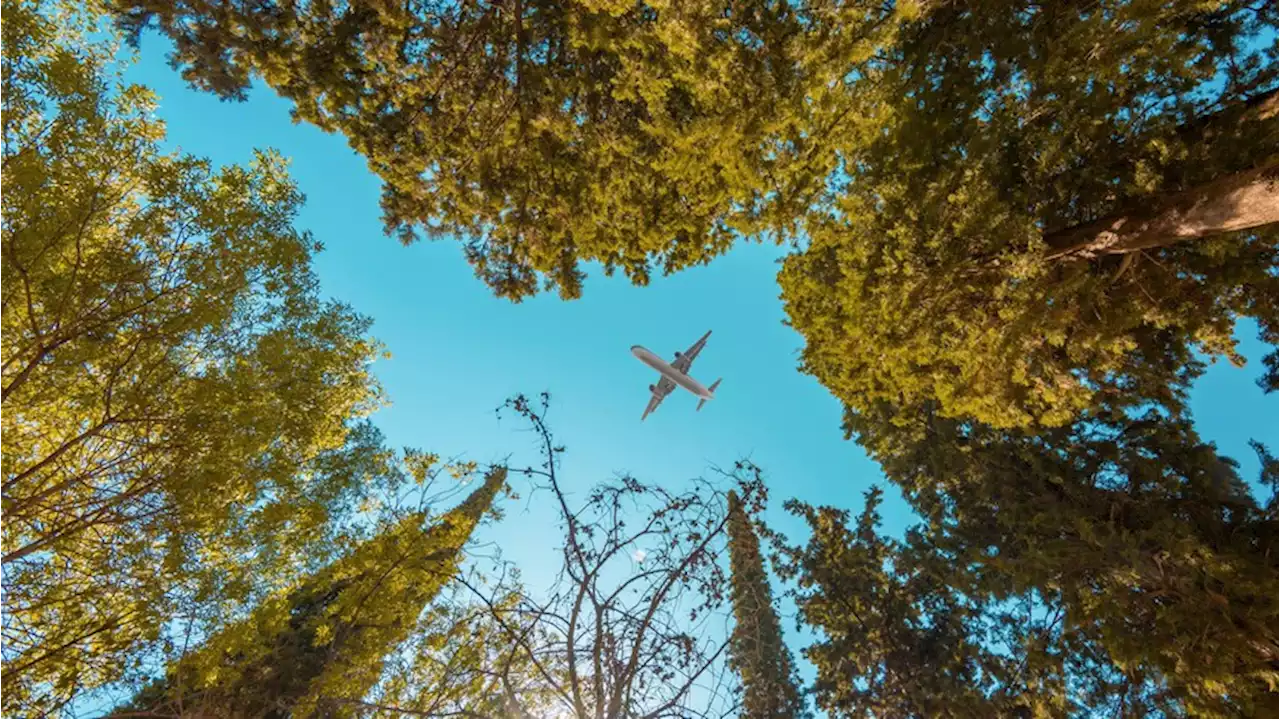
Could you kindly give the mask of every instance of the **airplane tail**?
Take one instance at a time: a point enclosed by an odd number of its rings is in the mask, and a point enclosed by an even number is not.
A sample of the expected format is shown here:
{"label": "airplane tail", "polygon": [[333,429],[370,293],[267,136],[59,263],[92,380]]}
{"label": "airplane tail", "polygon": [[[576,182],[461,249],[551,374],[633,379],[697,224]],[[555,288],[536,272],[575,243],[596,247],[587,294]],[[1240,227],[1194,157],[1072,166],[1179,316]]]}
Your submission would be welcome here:
{"label": "airplane tail", "polygon": [[[720,383],[722,379],[718,379],[707,389],[713,394]],[[700,410],[707,400],[705,399],[701,399],[698,404],[695,411]]]}

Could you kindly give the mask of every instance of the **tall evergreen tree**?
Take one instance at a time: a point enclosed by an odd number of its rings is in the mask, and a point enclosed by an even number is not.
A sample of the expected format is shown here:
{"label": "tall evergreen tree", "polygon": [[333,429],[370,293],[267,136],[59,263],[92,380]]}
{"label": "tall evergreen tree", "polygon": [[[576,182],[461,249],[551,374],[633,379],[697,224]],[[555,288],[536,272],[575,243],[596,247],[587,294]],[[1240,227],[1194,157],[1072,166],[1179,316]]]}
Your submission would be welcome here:
{"label": "tall evergreen tree", "polygon": [[971,417],[996,427],[1061,426],[1100,401],[1162,402],[1171,411],[1180,411],[1187,383],[1205,369],[1197,353],[1242,362],[1232,338],[1238,319],[1254,319],[1269,345],[1277,341],[1277,237],[1276,1],[1167,2],[1140,0],[1046,3],[1003,0],[983,5],[940,3],[901,28],[896,42],[857,66],[848,95],[857,121],[831,145],[845,171],[805,221],[805,248],[786,259],[779,277],[789,321],[806,339],[802,365],[856,413],[885,401],[907,409],[931,400],[946,417]]}
{"label": "tall evergreen tree", "polygon": [[179,660],[163,679],[142,690],[120,714],[142,711],[160,714],[241,719],[353,715],[364,695],[380,679],[384,658],[409,636],[423,610],[455,574],[466,543],[483,515],[489,510],[506,479],[506,469],[489,470],[484,482],[463,503],[434,520],[419,512],[411,514],[303,582],[297,589],[266,601],[247,618],[213,635],[199,650]]}
{"label": "tall evergreen tree", "polygon": [[833,716],[920,717],[956,717],[1001,716],[1012,707],[992,698],[1011,677],[1015,660],[1005,661],[983,649],[983,640],[991,638],[980,608],[966,602],[961,594],[948,586],[935,570],[904,545],[879,534],[881,488],[867,491],[865,509],[852,523],[846,511],[789,503],[789,510],[805,518],[812,534],[807,545],[784,552],[783,576],[797,579],[796,599],[801,619],[816,632],[817,640],[802,651],[816,669],[814,693],[818,706]]}
{"label": "tall evergreen tree", "polygon": [[1236,464],[1199,438],[1188,421],[1154,410],[1104,409],[1064,427],[1036,432],[997,429],[978,423],[947,418],[928,406],[906,413],[885,406],[883,415],[854,424],[862,440],[929,524],[929,541],[963,571],[947,579],[959,590],[990,601],[1033,596],[1045,605],[1062,608],[1064,629],[1080,657],[1101,656],[1117,679],[1094,683],[1097,695],[1112,697],[1139,674],[1160,683],[1185,711],[1206,715],[1254,716],[1275,707],[1280,674],[1276,570],[1277,532],[1274,459],[1263,452],[1265,502],[1259,502],[1236,471]]}
{"label": "tall evergreen tree", "polygon": [[728,513],[727,530],[729,538],[731,597],[735,622],[729,645],[731,667],[737,672],[742,683],[743,693],[741,716],[750,719],[773,719],[805,716],[805,709],[790,651],[784,642],[779,620],[773,602],[767,574],[757,535],[737,493],[731,490],[728,495]]}
{"label": "tall evergreen tree", "polygon": [[868,490],[865,510],[854,519],[842,510],[790,502],[788,508],[805,519],[812,533],[806,546],[784,549],[783,576],[797,578],[797,604],[802,619],[816,632],[815,642],[803,650],[816,669],[814,692],[818,705],[835,717],[920,718],[1114,716],[1120,717],[1177,716],[1187,713],[1158,671],[1148,664],[1119,660],[1062,602],[1062,593],[992,593],[977,585],[968,555],[951,553],[936,542],[937,535],[927,524],[911,528],[902,541],[879,533],[881,489]]}

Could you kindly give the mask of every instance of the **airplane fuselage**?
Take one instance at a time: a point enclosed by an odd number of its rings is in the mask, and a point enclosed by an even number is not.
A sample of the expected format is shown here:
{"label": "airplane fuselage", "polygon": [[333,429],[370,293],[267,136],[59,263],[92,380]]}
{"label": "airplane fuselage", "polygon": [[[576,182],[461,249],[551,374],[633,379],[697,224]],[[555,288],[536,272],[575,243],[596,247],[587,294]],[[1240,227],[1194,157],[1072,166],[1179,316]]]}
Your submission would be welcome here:
{"label": "airplane fuselage", "polygon": [[679,371],[658,356],[641,346],[637,345],[631,347],[632,354],[668,379],[702,399],[713,399],[712,392],[688,375]]}

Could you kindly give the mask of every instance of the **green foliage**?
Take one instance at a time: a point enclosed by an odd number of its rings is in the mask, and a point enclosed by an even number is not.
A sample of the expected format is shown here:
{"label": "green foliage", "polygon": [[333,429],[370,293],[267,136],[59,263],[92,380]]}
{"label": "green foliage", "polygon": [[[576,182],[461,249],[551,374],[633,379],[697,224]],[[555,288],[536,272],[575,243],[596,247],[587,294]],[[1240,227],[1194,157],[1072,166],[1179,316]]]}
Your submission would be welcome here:
{"label": "green foliage", "polygon": [[[710,261],[742,236],[804,237],[778,276],[790,322],[806,339],[802,365],[846,404],[846,423],[927,520],[901,543],[877,535],[877,492],[852,530],[843,512],[792,505],[814,532],[808,546],[788,551],[803,619],[823,635],[806,653],[818,669],[818,705],[836,714],[1061,716],[1103,707],[1118,714],[1254,715],[1275,709],[1277,683],[1275,458],[1259,448],[1272,497],[1263,507],[1185,417],[1185,391],[1204,366],[1197,353],[1239,361],[1231,334],[1239,318],[1256,319],[1266,342],[1277,342],[1275,225],[1108,253],[1063,246],[1064,233],[1245,172],[1275,166],[1275,0],[936,3],[524,1],[454,4],[119,0],[112,11],[134,38],[153,22],[177,44],[173,61],[195,85],[237,99],[256,76],[293,103],[296,118],[344,135],[382,179],[385,226],[407,243],[420,235],[460,237],[480,278],[513,301],[550,287],[577,298],[587,261],[636,281]],[[4,0],[3,423],[4,712],[52,715],[89,690],[141,675],[155,658],[182,655],[136,705],[165,711],[192,701],[214,716],[377,712],[369,697],[412,711],[518,712],[557,704],[585,714],[679,705],[722,652],[675,620],[692,601],[694,625],[723,598],[714,536],[728,524],[737,626],[728,646],[752,717],[803,712],[754,533],[735,496],[727,518],[698,489],[679,496],[623,478],[571,512],[556,480],[556,448],[526,399],[512,400],[546,440],[545,464],[525,471],[548,481],[563,513],[566,588],[544,601],[498,592],[481,613],[432,602],[456,570],[462,547],[503,482],[498,471],[463,506],[436,522],[412,513],[333,561],[360,534],[351,517],[381,490],[429,480],[438,457],[409,450],[400,462],[362,418],[381,399],[366,367],[377,352],[364,317],[318,298],[309,237],[291,227],[302,200],[279,155],[262,151],[248,167],[214,168],[200,158],[164,153],[150,92],[114,81],[110,46],[91,41],[97,9]],[[609,583],[639,537],[667,540],[622,587]],[[189,656],[173,646],[170,624],[181,616],[209,640]],[[649,524],[623,530],[639,496]],[[1274,353],[1262,386],[1276,387]]]}
{"label": "green foliage", "polygon": [[831,143],[845,173],[805,219],[806,248],[788,258],[779,277],[790,322],[806,339],[802,366],[857,412],[883,402],[907,406],[933,400],[946,417],[972,417],[998,427],[1060,426],[1097,402],[1127,397],[1180,409],[1186,383],[1203,369],[1196,352],[1240,361],[1231,334],[1239,317],[1257,319],[1266,342],[1276,342],[1276,226],[1149,248],[1122,255],[1050,257],[1057,231],[1151,205],[1168,193],[1276,162],[1274,2],[1163,3],[1144,0],[1040,4],[1009,0],[980,7],[944,3],[901,29],[897,42],[858,66],[849,94],[860,121]]}
{"label": "green foliage", "polygon": [[455,574],[472,531],[493,503],[507,476],[505,469],[494,469],[463,503],[432,522],[424,513],[413,512],[306,580],[297,588],[264,601],[248,618],[216,633],[197,651],[181,659],[163,680],[145,688],[122,713],[138,711],[163,714],[180,710],[225,717],[337,717],[354,715],[367,691],[382,677],[384,658],[412,634],[420,614]]}
{"label": "green foliage", "polygon": [[[914,704],[882,706],[882,712],[929,715],[941,710],[921,697],[971,697],[975,707],[1019,688],[1006,668],[970,645],[998,627],[1015,626],[1003,603],[1034,604],[1061,618],[1026,665],[1046,673],[1046,704],[1025,703],[1051,715],[1110,705],[1118,714],[1158,711],[1251,716],[1274,705],[1277,676],[1274,513],[1257,505],[1230,465],[1197,438],[1185,413],[1185,392],[1204,367],[1196,352],[1238,361],[1231,334],[1240,318],[1256,319],[1266,342],[1276,343],[1276,229],[1274,224],[1115,254],[1058,253],[1062,231],[1161,201],[1161,197],[1276,162],[1274,43],[1276,4],[1134,2],[942,5],[902,27],[895,43],[860,65],[848,92],[858,117],[832,146],[845,170],[805,220],[807,247],[788,258],[779,277],[790,322],[806,339],[802,365],[846,404],[846,429],[868,448],[930,524],[911,552],[926,546],[954,567],[923,588],[916,570],[879,570],[870,539],[854,540],[836,530],[808,555],[818,604],[808,620],[829,628],[827,705],[874,706],[886,697],[909,696]],[[880,616],[862,630],[835,601],[880,586]],[[956,627],[945,632],[946,660],[893,649],[926,627]],[[906,632],[867,649],[848,636],[891,634]],[[922,685],[919,666],[939,683]]]}
{"label": "green foliage", "polygon": [[314,243],[291,225],[302,200],[279,155],[261,151],[249,166],[215,169],[202,159],[159,151],[163,133],[149,90],[116,82],[110,40],[80,6],[7,0],[4,4],[2,309],[3,423],[4,712],[35,717],[55,710],[80,694],[137,672],[151,651],[162,650],[168,621],[198,603],[214,615],[291,580],[301,565],[327,553],[360,499],[393,477],[378,433],[359,419],[379,402],[379,390],[367,370],[379,347],[364,336],[369,322],[342,305],[320,301],[310,263]]}
{"label": "green foliage", "polygon": [[926,525],[912,528],[903,542],[878,534],[881,489],[868,490],[865,510],[851,523],[847,511],[790,503],[789,510],[805,518],[812,533],[807,546],[784,548],[783,575],[798,577],[797,601],[801,620],[818,631],[818,640],[804,651],[818,671],[814,689],[819,705],[834,716],[923,717],[1023,717],[1180,715],[1182,709],[1158,680],[1140,666],[1121,666],[1095,641],[1073,624],[1071,612],[1054,595],[995,595],[975,586],[970,565],[933,542],[934,534]]}
{"label": "green foliage", "polygon": [[1177,406],[1181,382],[1200,371],[1196,350],[1237,360],[1230,332],[1237,317],[1256,317],[1274,342],[1276,237],[1272,229],[1090,260],[1044,257],[1052,234],[1275,159],[1275,117],[1261,118],[1247,100],[1274,88],[1275,51],[1265,39],[1275,24],[1275,2],[1160,3],[1150,0],[1039,4],[1008,0],[978,8],[929,3],[708,3],[526,2],[456,5],[312,2],[285,5],[199,0],[121,0],[115,12],[134,37],[154,24],[177,44],[172,60],[196,86],[238,98],[256,76],[292,102],[296,117],[344,135],[384,181],[383,208],[388,229],[409,242],[420,233],[461,238],[477,272],[499,295],[518,300],[545,286],[579,297],[583,261],[597,261],[643,285],[655,269],[667,272],[710,261],[740,236],[803,237],[808,246],[788,260],[780,279],[791,322],[807,339],[804,367],[850,405],[937,399],[949,416],[974,416],[997,426],[1057,425],[1109,392],[1133,392]]}
{"label": "green foliage", "polygon": [[609,273],[620,268],[634,283],[645,284],[654,270],[670,272],[710,261],[741,235],[791,228],[810,195],[830,169],[829,153],[818,151],[845,111],[834,92],[849,63],[895,26],[884,19],[915,8],[839,3],[796,4],[771,0],[708,1],[528,0],[452,3],[317,2],[277,4],[199,0],[122,0],[115,5],[125,27],[135,33],[153,23],[177,44],[172,60],[191,83],[226,97],[241,98],[255,75],[294,104],[295,117],[343,134],[385,182],[382,203],[387,228],[408,243],[419,233],[461,238],[478,275],[501,296],[518,300],[546,286],[569,298],[580,296],[583,261],[600,261]]}
{"label": "green foliage", "polygon": [[894,429],[882,418],[859,420],[854,427],[929,524],[929,541],[964,571],[947,580],[954,589],[1000,602],[1033,595],[1049,607],[1061,607],[1073,657],[1103,657],[1123,679],[1096,680],[1088,690],[1098,703],[1140,675],[1161,683],[1185,710],[1196,714],[1253,716],[1276,704],[1278,647],[1275,568],[1277,533],[1274,492],[1275,461],[1263,451],[1264,483],[1273,497],[1262,507],[1236,472],[1234,463],[1200,441],[1188,422],[1157,412],[1102,411],[1065,427],[1033,433],[955,421],[923,407]]}
{"label": "green foliage", "polygon": [[729,538],[731,596],[735,621],[729,648],[731,667],[737,672],[743,687],[742,707],[739,716],[749,719],[807,716],[789,648],[784,643],[756,533],[737,493],[731,491],[728,496],[728,521],[726,527]]}
{"label": "green foliage", "polygon": [[[568,297],[580,293],[579,258],[601,260],[644,283],[652,257],[671,270],[702,261],[725,249],[738,222],[747,221],[757,188],[751,181],[766,161],[760,144],[771,129],[757,108],[789,100],[791,82],[786,64],[770,73],[767,50],[758,57],[731,39],[736,28],[727,20],[717,21],[710,4],[652,9],[605,2],[565,3],[461,4],[452,10],[356,2],[342,9],[326,3],[299,4],[280,14],[253,6],[198,2],[125,3],[135,24],[154,19],[179,43],[176,59],[189,80],[227,96],[240,96],[253,72],[294,103],[297,117],[344,133],[386,183],[383,200],[388,229],[409,241],[414,229],[463,237],[478,274],[501,295],[517,299],[537,290],[538,274]],[[748,22],[759,11],[759,42],[783,45],[796,31],[795,22],[762,3],[748,10]]]}
{"label": "green foliage", "polygon": [[901,546],[877,533],[881,489],[868,490],[865,510],[851,529],[845,512],[828,508],[818,509],[792,502],[787,508],[805,518],[812,533],[808,547],[790,549],[783,565],[784,576],[798,577],[800,620],[817,630],[821,638],[803,651],[817,670],[814,691],[819,707],[836,716],[973,716],[998,714],[985,698],[993,658],[982,651],[977,612],[937,579],[935,572],[914,571]]}
{"label": "green foliage", "polygon": [[[452,716],[528,717],[553,716],[560,698],[538,669],[542,668],[560,677],[561,663],[545,655],[533,661],[513,639],[510,626],[499,618],[520,612],[521,589],[513,584],[519,573],[494,578],[476,570],[473,575],[452,585],[453,591],[441,597],[424,615],[403,648],[388,658],[384,681],[367,700],[351,705],[364,712],[361,716],[380,717],[396,712],[409,716],[447,717]],[[520,635],[536,647],[546,643],[545,629],[534,624],[522,630]],[[496,582],[492,596],[477,600],[475,594],[486,577]]]}

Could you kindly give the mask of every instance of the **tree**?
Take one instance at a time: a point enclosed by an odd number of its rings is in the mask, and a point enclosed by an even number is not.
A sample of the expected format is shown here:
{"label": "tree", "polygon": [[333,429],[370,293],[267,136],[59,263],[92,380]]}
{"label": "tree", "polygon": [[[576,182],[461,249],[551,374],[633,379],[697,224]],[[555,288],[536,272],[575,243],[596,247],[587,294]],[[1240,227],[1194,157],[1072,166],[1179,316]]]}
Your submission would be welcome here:
{"label": "tree", "polygon": [[1143,675],[1157,681],[1186,712],[1209,715],[1252,715],[1273,710],[1280,676],[1275,571],[1277,532],[1274,459],[1262,451],[1268,502],[1261,505],[1237,474],[1235,463],[1199,439],[1188,421],[1157,411],[1108,408],[1064,427],[1033,433],[944,418],[935,408],[923,407],[907,415],[886,407],[898,417],[896,429],[884,416],[863,421],[855,429],[929,525],[929,541],[963,572],[947,581],[957,590],[996,601],[1030,596],[1049,608],[1061,608],[1065,629],[1078,657],[1102,656],[1114,668],[1112,686],[1095,689],[1101,695],[1117,692]]}
{"label": "tree", "polygon": [[930,567],[909,548],[877,533],[882,490],[874,487],[866,493],[866,507],[851,528],[847,511],[790,503],[788,509],[805,519],[812,534],[806,547],[783,547],[781,573],[795,581],[799,620],[814,629],[819,638],[803,651],[816,669],[814,692],[819,706],[833,716],[927,717],[1002,716],[1010,709],[989,696],[1013,676],[1014,661],[999,657],[983,647],[994,629],[976,606],[939,579],[936,566]]}
{"label": "tree", "polygon": [[707,262],[727,249],[737,237],[772,230],[788,232],[808,197],[829,171],[830,154],[818,150],[845,110],[833,97],[850,57],[864,54],[894,27],[885,17],[914,11],[915,4],[790,3],[771,0],[669,2],[522,0],[452,3],[319,2],[280,4],[199,0],[119,0],[116,11],[135,38],[152,23],[176,43],[172,60],[194,86],[239,99],[256,76],[294,104],[294,117],[343,134],[384,181],[382,204],[387,229],[408,243],[418,234],[461,238],[477,274],[499,295],[518,301],[546,286],[571,299],[581,294],[581,262],[596,261],[644,285],[656,269],[666,273]]}
{"label": "tree", "polygon": [[[1276,343],[1275,55],[1269,39],[1277,4],[1009,3],[982,6],[940,5],[900,29],[896,43],[863,63],[849,92],[868,131],[849,134],[834,148],[847,172],[805,220],[807,247],[788,258],[779,277],[790,322],[806,338],[803,365],[846,405],[846,430],[868,449],[929,524],[928,542],[959,570],[938,580],[988,618],[1003,602],[1026,602],[1059,619],[1047,645],[1063,664],[1051,674],[1062,687],[1122,713],[1163,706],[1172,712],[1253,715],[1276,703],[1274,518],[1250,495],[1230,464],[1196,436],[1185,410],[1185,392],[1205,366],[1197,352],[1236,359],[1232,334],[1240,318],[1256,319],[1267,342]],[[831,615],[833,648],[850,628],[846,617]],[[828,602],[861,586],[855,579],[831,587]],[[1005,685],[993,669],[991,692]]]}
{"label": "tree", "polygon": [[359,503],[395,477],[378,433],[360,420],[381,398],[367,367],[379,349],[365,334],[369,322],[343,305],[321,300],[309,265],[315,242],[291,225],[302,200],[279,155],[262,151],[249,166],[214,169],[203,159],[158,151],[164,128],[151,115],[155,102],[146,88],[119,83],[110,40],[82,5],[6,0],[3,9],[3,223],[0,238],[3,415],[2,464],[5,713],[36,716],[52,713],[82,694],[138,671],[144,657],[166,640],[166,623],[188,603],[221,603],[226,611],[276,583],[287,584],[307,562],[326,556]]}
{"label": "tree", "polygon": [[1178,405],[1179,384],[1202,370],[1195,351],[1240,361],[1230,335],[1238,317],[1255,318],[1268,342],[1275,342],[1276,199],[1274,1],[1163,4],[1147,0],[1110,0],[1098,6],[1009,0],[977,10],[949,3],[582,4],[523,2],[455,6],[309,3],[298,5],[127,0],[115,9],[134,37],[153,22],[177,44],[173,60],[196,85],[236,98],[256,74],[294,103],[297,117],[344,134],[386,182],[383,205],[389,229],[410,241],[416,231],[462,237],[478,274],[500,295],[519,300],[546,284],[573,298],[581,293],[581,261],[598,261],[644,284],[656,264],[666,272],[709,261],[738,237],[775,232],[804,243],[779,276],[791,323],[806,337],[804,367],[855,409],[903,395],[906,403],[935,397],[950,416],[974,416],[998,426],[1060,425],[1108,391],[1136,393]]}
{"label": "tree", "polygon": [[881,488],[870,489],[863,512],[852,523],[846,511],[791,502],[788,509],[805,519],[812,533],[805,546],[782,546],[782,575],[795,579],[800,618],[816,632],[817,640],[803,651],[817,669],[814,692],[820,706],[833,716],[924,717],[1002,716],[1007,717],[1180,715],[1183,711],[1159,678],[1145,666],[1118,662],[1089,632],[1080,630],[1056,595],[1031,593],[994,595],[977,588],[965,557],[949,553],[935,542],[929,525],[914,526],[901,541],[878,534]]}
{"label": "tree", "polygon": [[250,76],[258,75],[294,104],[296,117],[345,134],[385,182],[382,202],[388,229],[408,242],[416,231],[462,237],[478,274],[501,295],[516,299],[537,291],[540,278],[569,298],[580,293],[579,259],[602,261],[643,283],[654,260],[668,270],[699,263],[724,250],[738,224],[749,224],[765,187],[757,177],[770,163],[763,145],[771,134],[781,142],[790,121],[784,109],[776,122],[760,109],[796,103],[789,65],[769,66],[798,30],[797,20],[774,3],[751,3],[719,23],[718,10],[705,2],[663,12],[616,3],[517,2],[440,4],[310,3],[281,8],[244,3],[121,2],[127,27],[136,31],[154,20],[178,45],[174,59],[189,80],[226,97],[242,97]]}
{"label": "tree", "polygon": [[731,594],[735,620],[729,651],[731,666],[739,675],[743,688],[743,708],[739,715],[749,719],[805,716],[806,712],[790,652],[784,642],[778,617],[775,611],[757,536],[736,492],[731,491],[728,496],[728,516],[727,529],[729,540]]}
{"label": "tree", "polygon": [[297,589],[266,601],[248,618],[213,635],[198,651],[181,659],[162,680],[144,689],[119,716],[141,713],[151,716],[266,717],[351,716],[366,692],[380,680],[385,657],[410,635],[420,614],[457,572],[465,544],[507,480],[504,468],[489,470],[483,483],[463,503],[436,519],[415,511],[303,582]]}
{"label": "tree", "polygon": [[[590,487],[582,501],[574,501],[559,467],[565,449],[555,443],[546,421],[547,395],[538,402],[519,395],[504,406],[530,424],[539,445],[540,463],[522,468],[512,465],[511,474],[537,478],[534,492],[550,501],[559,524],[558,575],[543,592],[523,586],[519,572],[506,562],[459,578],[458,586],[468,592],[452,598],[409,644],[415,649],[368,699],[360,703],[367,716],[396,715],[430,717],[573,717],[584,719],[727,717],[739,712],[734,676],[725,661],[730,641],[727,630],[726,496],[718,481],[698,480],[686,491],[672,492],[626,475]],[[722,477],[753,507],[764,490],[759,468],[742,462]]]}
{"label": "tree", "polygon": [[[556,716],[559,697],[521,648],[523,640],[538,646],[546,639],[539,626],[530,626],[520,642],[512,641],[507,623],[495,620],[515,611],[523,596],[516,574],[491,574],[486,566],[474,564],[426,612],[402,649],[388,657],[383,681],[370,694],[359,700],[343,699],[343,703],[361,716],[376,717],[391,715],[427,717],[526,717]],[[537,660],[545,668],[550,659],[544,656]]]}
{"label": "tree", "polygon": [[848,88],[863,130],[842,135],[832,146],[846,172],[804,220],[807,247],[787,258],[779,278],[790,323],[806,338],[803,366],[855,412],[869,412],[882,401],[908,408],[932,400],[945,417],[970,417],[1001,428],[1063,425],[1097,402],[1158,401],[1177,413],[1188,382],[1204,369],[1197,352],[1241,362],[1231,335],[1239,319],[1254,319],[1267,343],[1276,343],[1276,115],[1275,2],[1156,3],[1143,0],[1042,4],[1011,0],[980,8],[944,3],[901,28],[895,43],[855,68],[860,79]]}
{"label": "tree", "polygon": [[[521,471],[542,479],[556,506],[563,537],[560,575],[553,586],[539,596],[528,592],[511,613],[494,613],[512,638],[537,637],[540,643],[518,638],[519,649],[554,691],[562,710],[575,717],[722,717],[732,686],[723,660],[729,641],[713,629],[725,599],[726,576],[720,562],[726,549],[724,493],[708,482],[698,480],[691,489],[677,494],[627,476],[595,486],[580,506],[572,505],[557,473],[562,447],[555,445],[545,421],[546,395],[539,406],[520,396],[505,405],[532,425],[540,442],[541,464]],[[764,489],[758,468],[742,463],[729,478],[751,502]]]}

